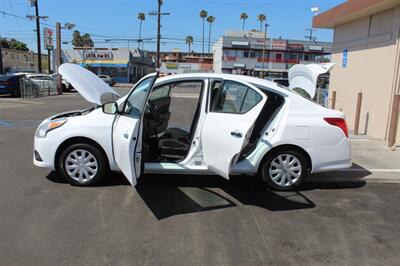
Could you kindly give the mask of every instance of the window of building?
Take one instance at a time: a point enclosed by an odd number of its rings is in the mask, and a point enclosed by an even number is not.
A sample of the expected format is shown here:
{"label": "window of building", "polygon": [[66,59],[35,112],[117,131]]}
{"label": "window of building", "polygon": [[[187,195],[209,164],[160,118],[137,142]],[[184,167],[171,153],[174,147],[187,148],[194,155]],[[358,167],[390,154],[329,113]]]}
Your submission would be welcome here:
{"label": "window of building", "polygon": [[244,57],[247,58],[249,57],[249,51],[244,51]]}

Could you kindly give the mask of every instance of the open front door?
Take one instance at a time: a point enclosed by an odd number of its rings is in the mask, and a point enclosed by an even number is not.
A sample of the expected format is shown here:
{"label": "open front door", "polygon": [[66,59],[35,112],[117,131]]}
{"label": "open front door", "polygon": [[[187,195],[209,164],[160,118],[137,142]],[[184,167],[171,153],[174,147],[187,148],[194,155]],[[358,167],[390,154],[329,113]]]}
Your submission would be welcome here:
{"label": "open front door", "polygon": [[266,101],[266,95],[257,88],[248,83],[225,79],[222,81],[212,81],[210,88],[210,106],[203,125],[202,134],[203,160],[210,170],[228,179],[231,167],[236,161],[240,153],[248,141],[254,124],[262,109]]}
{"label": "open front door", "polygon": [[114,122],[112,135],[114,159],[116,163],[128,180],[133,186],[136,185],[136,180],[140,175],[141,171],[142,135],[142,119],[147,100],[155,81],[157,77],[157,72],[146,76],[140,80],[125,101],[123,105],[122,111],[118,112]]}

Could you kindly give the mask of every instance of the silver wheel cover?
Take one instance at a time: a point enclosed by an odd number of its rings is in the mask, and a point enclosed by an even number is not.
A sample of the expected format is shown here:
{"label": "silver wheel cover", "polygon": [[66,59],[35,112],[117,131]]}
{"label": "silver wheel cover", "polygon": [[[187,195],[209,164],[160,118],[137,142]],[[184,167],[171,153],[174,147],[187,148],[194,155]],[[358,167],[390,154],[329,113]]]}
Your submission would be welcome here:
{"label": "silver wheel cover", "polygon": [[279,186],[286,187],[294,184],[300,179],[302,172],[302,167],[299,159],[295,156],[291,154],[280,154],[274,158],[271,162],[269,169],[269,176],[272,181]]}
{"label": "silver wheel cover", "polygon": [[97,160],[93,154],[89,151],[84,149],[77,149],[72,151],[67,155],[64,163],[65,169],[70,178],[80,183],[86,183],[90,181],[97,173],[98,169],[98,164]]}

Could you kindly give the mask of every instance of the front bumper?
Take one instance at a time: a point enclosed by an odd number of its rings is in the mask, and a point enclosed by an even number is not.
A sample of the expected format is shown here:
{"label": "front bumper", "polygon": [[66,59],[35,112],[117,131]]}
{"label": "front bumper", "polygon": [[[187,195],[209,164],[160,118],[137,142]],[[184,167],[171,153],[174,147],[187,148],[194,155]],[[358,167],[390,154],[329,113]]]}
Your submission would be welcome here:
{"label": "front bumper", "polygon": [[33,162],[33,164],[39,167],[47,168],[53,170],[55,170],[55,157],[58,145],[58,143],[50,138],[46,137],[47,138],[39,138],[35,136],[34,141]]}

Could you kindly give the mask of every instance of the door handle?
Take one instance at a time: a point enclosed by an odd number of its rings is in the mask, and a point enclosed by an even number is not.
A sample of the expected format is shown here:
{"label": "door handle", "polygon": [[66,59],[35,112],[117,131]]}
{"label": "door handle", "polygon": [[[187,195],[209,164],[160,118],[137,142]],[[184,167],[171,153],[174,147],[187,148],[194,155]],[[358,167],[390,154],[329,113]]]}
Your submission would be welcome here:
{"label": "door handle", "polygon": [[127,139],[129,138],[129,136],[128,132],[125,132],[123,135],[124,138]]}
{"label": "door handle", "polygon": [[243,135],[239,132],[236,132],[234,131],[230,133],[233,137],[236,137],[241,138],[242,136]]}

